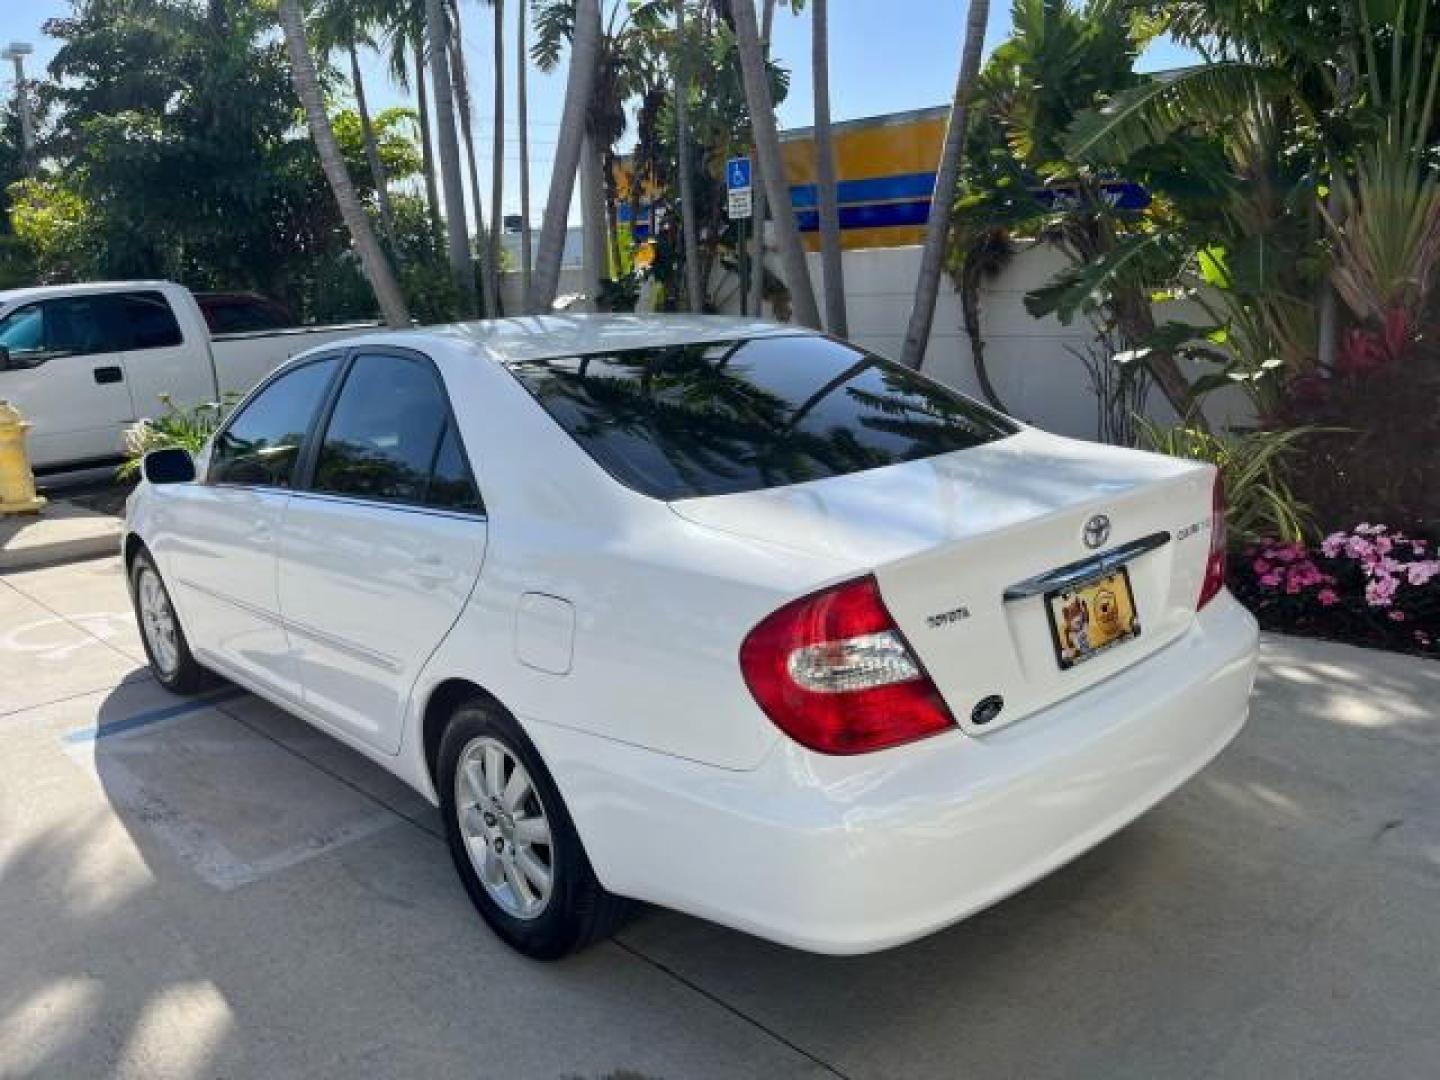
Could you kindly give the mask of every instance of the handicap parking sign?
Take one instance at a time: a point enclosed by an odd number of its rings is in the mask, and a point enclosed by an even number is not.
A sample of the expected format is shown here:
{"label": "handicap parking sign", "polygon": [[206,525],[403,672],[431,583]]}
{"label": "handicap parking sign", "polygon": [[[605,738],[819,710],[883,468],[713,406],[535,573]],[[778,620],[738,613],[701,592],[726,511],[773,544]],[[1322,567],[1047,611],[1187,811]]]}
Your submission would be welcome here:
{"label": "handicap parking sign", "polygon": [[726,164],[727,188],[731,192],[751,189],[751,179],[751,159],[747,157],[739,157],[728,160]]}

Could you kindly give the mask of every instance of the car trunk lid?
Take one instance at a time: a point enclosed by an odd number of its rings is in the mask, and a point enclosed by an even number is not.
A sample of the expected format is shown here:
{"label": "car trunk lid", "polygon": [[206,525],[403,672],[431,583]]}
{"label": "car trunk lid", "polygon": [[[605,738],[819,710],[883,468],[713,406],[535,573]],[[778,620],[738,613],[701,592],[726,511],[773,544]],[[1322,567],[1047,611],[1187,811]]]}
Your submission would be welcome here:
{"label": "car trunk lid", "polygon": [[[1212,469],[1196,464],[1069,440],[1027,429],[1009,438],[968,450],[804,484],[675,502],[674,512],[701,525],[813,553],[830,580],[873,572],[882,598],[963,729],[976,733],[993,731],[1105,679],[1176,639],[1193,620],[1208,548]],[[1068,668],[1061,667],[1046,593],[1124,564],[1140,628],[1137,635]],[[1087,547],[1086,525],[1102,515],[1108,522],[1108,537]]]}

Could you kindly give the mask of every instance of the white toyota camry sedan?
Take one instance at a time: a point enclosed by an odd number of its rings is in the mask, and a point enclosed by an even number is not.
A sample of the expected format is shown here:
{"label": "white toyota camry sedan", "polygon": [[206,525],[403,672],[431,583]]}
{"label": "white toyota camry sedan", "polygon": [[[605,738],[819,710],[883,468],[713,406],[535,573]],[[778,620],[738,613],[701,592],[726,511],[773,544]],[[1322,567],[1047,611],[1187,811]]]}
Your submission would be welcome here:
{"label": "white toyota camry sedan", "polygon": [[175,692],[196,692],[218,673],[291,711],[386,767],[440,806],[456,868],[481,915],[512,946],[534,957],[558,957],[615,929],[635,899],[667,906],[807,950],[850,954],[893,946],[948,925],[1018,890],[1119,830],[1201,769],[1244,724],[1256,664],[1257,624],[1224,588],[1223,499],[1212,467],[1043,434],[846,342],[767,323],[705,317],[557,316],[368,335],[295,357],[253,391],[200,454],[153,452],[129,505],[123,553],[153,674]]}

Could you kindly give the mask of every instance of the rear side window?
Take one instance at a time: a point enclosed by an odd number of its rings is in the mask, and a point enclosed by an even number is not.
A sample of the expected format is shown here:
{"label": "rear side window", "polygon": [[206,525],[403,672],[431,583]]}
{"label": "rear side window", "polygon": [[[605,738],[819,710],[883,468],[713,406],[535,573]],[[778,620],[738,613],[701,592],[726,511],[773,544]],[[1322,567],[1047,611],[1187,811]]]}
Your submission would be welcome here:
{"label": "rear side window", "polygon": [[510,369],[557,423],[615,478],[643,494],[667,500],[758,490],[851,473],[969,448],[1015,433],[1017,427],[1003,416],[892,363],[850,345],[815,336],[796,335],[648,349],[511,364]]}
{"label": "rear side window", "polygon": [[182,333],[170,304],[159,292],[122,293],[114,298],[119,310],[117,314],[123,328],[128,331],[129,349],[138,350],[178,346],[182,343]]}
{"label": "rear side window", "polygon": [[216,334],[231,334],[261,332],[285,329],[294,326],[295,321],[283,306],[264,297],[236,296],[210,296],[200,295],[197,299],[210,331]]}
{"label": "rear side window", "polygon": [[305,439],[339,361],[338,357],[330,357],[305,364],[276,378],[251,398],[217,437],[212,450],[208,477],[212,483],[290,487]]}
{"label": "rear side window", "polygon": [[317,491],[378,501],[467,510],[478,510],[478,498],[451,422],[447,402],[439,380],[426,361],[409,356],[358,355],[337,398],[320,447],[312,488]]}
{"label": "rear side window", "polygon": [[482,508],[477,488],[467,463],[452,420],[448,423],[441,439],[425,500],[427,505],[456,511],[479,512]]}

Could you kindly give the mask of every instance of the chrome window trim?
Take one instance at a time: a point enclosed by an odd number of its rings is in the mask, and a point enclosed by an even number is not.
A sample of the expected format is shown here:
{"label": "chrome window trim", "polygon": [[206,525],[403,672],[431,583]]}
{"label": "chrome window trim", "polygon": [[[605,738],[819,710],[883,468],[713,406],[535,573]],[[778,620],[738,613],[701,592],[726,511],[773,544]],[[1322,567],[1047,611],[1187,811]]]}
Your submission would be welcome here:
{"label": "chrome window trim", "polygon": [[482,522],[488,521],[488,514],[483,511],[460,511],[403,501],[376,500],[310,489],[291,490],[285,491],[291,498],[341,503],[361,507]]}

